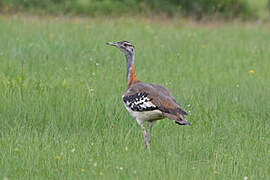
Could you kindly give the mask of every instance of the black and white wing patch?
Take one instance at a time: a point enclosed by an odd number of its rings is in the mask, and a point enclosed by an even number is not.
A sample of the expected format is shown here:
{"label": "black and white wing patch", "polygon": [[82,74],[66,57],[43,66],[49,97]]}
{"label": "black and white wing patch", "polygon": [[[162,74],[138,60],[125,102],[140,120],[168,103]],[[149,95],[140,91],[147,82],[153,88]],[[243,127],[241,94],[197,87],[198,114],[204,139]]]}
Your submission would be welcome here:
{"label": "black and white wing patch", "polygon": [[129,96],[125,96],[124,95],[123,100],[126,106],[130,108],[133,111],[140,111],[138,112],[146,111],[150,111],[158,109],[158,107],[154,105],[151,101],[153,99],[148,98],[147,96],[148,94],[144,92],[140,92]]}

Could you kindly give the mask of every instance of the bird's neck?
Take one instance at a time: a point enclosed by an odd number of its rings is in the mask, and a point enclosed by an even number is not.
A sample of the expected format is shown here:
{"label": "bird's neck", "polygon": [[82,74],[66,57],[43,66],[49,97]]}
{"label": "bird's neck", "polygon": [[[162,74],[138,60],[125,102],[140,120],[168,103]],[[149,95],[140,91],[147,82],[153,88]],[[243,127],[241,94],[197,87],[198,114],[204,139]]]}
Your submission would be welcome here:
{"label": "bird's neck", "polygon": [[128,88],[134,83],[139,81],[136,76],[136,73],[135,69],[134,60],[135,54],[127,54],[125,55],[126,57],[127,70],[126,77],[127,88]]}

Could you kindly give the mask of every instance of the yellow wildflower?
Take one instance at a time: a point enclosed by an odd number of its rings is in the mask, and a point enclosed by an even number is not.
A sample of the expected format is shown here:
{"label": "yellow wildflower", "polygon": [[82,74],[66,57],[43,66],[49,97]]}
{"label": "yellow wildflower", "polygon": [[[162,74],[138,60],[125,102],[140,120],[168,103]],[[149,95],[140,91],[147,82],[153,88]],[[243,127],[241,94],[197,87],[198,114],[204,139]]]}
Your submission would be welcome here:
{"label": "yellow wildflower", "polygon": [[55,159],[56,158],[58,161],[61,157],[58,155],[56,155]]}
{"label": "yellow wildflower", "polygon": [[254,70],[250,70],[249,72],[250,74],[254,74],[256,72]]}

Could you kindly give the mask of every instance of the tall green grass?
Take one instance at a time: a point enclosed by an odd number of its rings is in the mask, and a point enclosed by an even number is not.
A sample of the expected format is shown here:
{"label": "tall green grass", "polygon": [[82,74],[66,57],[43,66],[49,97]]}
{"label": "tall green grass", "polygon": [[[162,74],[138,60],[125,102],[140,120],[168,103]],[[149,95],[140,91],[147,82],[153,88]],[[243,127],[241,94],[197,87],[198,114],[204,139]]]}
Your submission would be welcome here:
{"label": "tall green grass", "polygon": [[[270,165],[269,151],[270,129],[269,123],[270,113],[270,76],[269,25],[259,26],[251,24],[228,24],[217,26],[190,26],[183,24],[163,24],[137,19],[77,19],[69,20],[65,19],[9,18],[1,17],[0,24],[0,173],[0,179],[172,179],[244,179],[269,179]],[[167,119],[159,122],[154,126],[152,136],[152,155],[145,150],[141,131],[135,120],[130,117],[122,104],[121,95],[125,88],[125,62],[123,54],[119,50],[105,45],[106,41],[116,41],[119,40],[128,40],[135,44],[137,76],[144,81],[160,84],[169,88],[183,109],[190,113],[188,117],[191,127],[181,127]]]}

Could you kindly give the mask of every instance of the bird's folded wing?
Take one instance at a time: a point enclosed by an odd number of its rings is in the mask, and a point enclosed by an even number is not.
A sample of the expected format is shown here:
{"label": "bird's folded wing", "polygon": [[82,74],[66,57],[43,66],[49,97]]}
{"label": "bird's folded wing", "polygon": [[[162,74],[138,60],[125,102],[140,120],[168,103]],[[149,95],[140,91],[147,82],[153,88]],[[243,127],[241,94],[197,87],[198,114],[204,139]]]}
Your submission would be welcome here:
{"label": "bird's folded wing", "polygon": [[152,100],[153,104],[157,106],[159,109],[160,110],[165,113],[175,114],[175,115],[179,113],[183,115],[187,115],[187,113],[179,107],[179,106],[175,101],[173,97],[161,95],[153,97],[150,94],[149,96]]}
{"label": "bird's folded wing", "polygon": [[150,111],[158,109],[158,107],[151,102],[153,100],[149,98],[147,93],[143,92],[139,92],[137,93],[133,93],[135,94],[123,96],[123,100],[127,107],[128,106],[131,110],[136,111],[140,111],[138,112],[146,111]]}
{"label": "bird's folded wing", "polygon": [[124,103],[130,108],[134,111],[138,111],[140,112],[145,111],[160,110],[165,113],[175,114],[179,113],[183,115],[187,115],[187,113],[179,107],[179,105],[174,102],[170,97],[167,97],[160,95],[159,96],[155,95],[155,96],[145,92],[139,92],[134,94],[125,96],[123,98]]}
{"label": "bird's folded wing", "polygon": [[187,113],[179,107],[174,98],[173,98],[168,90],[162,86],[148,83],[139,82],[130,87],[125,93],[123,98],[124,102],[126,101],[129,106],[138,111],[151,110],[159,109],[160,110],[165,113],[177,114],[179,113],[183,115],[187,115]]}

